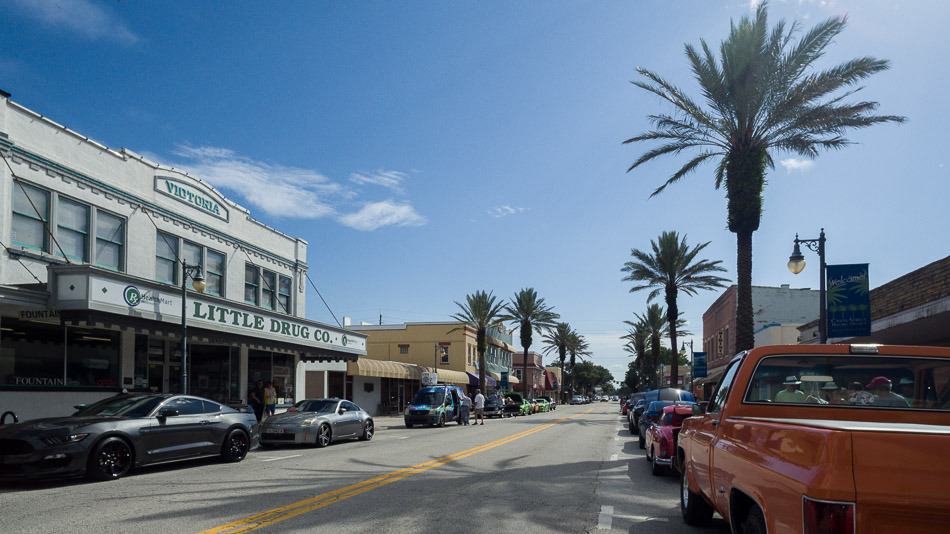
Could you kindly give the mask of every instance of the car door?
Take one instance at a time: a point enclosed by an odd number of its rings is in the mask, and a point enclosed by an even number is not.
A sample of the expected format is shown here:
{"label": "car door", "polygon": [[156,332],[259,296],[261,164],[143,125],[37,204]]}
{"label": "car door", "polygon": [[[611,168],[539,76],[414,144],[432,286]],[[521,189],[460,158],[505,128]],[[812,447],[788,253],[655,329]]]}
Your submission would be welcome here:
{"label": "car door", "polygon": [[223,444],[229,429],[230,423],[224,415],[223,406],[215,402],[205,399],[201,399],[204,407],[202,420],[200,421],[203,426],[203,434],[202,439],[208,443],[205,449],[205,454],[214,454],[219,453]]}
{"label": "car door", "polygon": [[692,438],[692,444],[689,461],[693,464],[692,475],[697,487],[712,500],[718,500],[718,488],[714,488],[711,473],[713,466],[712,452],[714,448],[723,405],[727,399],[741,360],[737,360],[730,364],[712,397],[700,422],[695,428]]}
{"label": "car door", "polygon": [[201,399],[180,396],[169,399],[157,409],[151,423],[143,431],[146,453],[145,463],[150,463],[180,459],[203,455],[208,447],[208,433],[207,426],[203,421],[205,408]]}
{"label": "car door", "polygon": [[[361,430],[360,410],[356,405],[348,401],[342,401],[338,407],[338,425],[339,432],[338,436],[342,437],[353,436],[357,435]],[[341,414],[339,413],[342,409],[346,411]]]}

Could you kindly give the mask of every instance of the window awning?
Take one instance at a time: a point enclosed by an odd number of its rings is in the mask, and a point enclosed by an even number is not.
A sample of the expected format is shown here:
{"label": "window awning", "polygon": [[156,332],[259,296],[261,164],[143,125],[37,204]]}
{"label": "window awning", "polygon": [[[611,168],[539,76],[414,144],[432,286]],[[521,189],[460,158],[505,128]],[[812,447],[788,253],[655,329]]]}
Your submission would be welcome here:
{"label": "window awning", "polygon": [[446,369],[437,369],[437,377],[439,382],[442,383],[457,384],[464,385],[469,383],[469,375],[463,372]]}
{"label": "window awning", "polygon": [[421,379],[421,370],[416,366],[412,366],[399,362],[375,360],[365,358],[361,358],[354,362],[347,362],[347,374],[353,376],[363,376],[418,380]]}

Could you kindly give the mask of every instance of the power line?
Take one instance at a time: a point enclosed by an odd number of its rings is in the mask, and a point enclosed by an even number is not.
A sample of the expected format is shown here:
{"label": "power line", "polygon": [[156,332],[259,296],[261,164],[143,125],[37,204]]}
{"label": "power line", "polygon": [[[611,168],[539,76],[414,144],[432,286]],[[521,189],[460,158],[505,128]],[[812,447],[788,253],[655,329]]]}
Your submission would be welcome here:
{"label": "power line", "polygon": [[343,329],[343,326],[337,318],[328,304],[310,277],[309,273],[305,273],[305,275],[310,284],[328,310],[331,315],[339,326]]}
{"label": "power line", "polygon": [[[21,181],[17,180],[12,180],[18,185],[29,202],[34,211],[42,222],[43,221],[47,233],[59,250],[61,254],[67,263],[68,264],[72,263],[59,243],[52,231],[50,222],[41,214]],[[9,170],[12,178],[18,178],[11,165],[4,154],[0,150],[0,159],[1,157]]]}
{"label": "power line", "polygon": [[12,251],[0,240],[0,245],[6,250],[8,254],[24,267],[24,268],[32,277],[38,284],[44,284],[29,268],[20,258],[19,255]]}

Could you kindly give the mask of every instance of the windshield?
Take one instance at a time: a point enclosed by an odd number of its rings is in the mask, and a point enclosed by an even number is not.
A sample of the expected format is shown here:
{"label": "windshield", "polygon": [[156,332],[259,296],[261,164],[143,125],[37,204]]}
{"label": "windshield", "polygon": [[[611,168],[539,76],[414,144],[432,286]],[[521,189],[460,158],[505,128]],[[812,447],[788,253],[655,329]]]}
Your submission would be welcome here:
{"label": "windshield", "polygon": [[298,412],[329,413],[335,412],[338,401],[332,400],[305,400],[297,403],[295,407]]}
{"label": "windshield", "polygon": [[412,404],[433,406],[437,406],[442,404],[446,395],[443,390],[420,390],[414,397]]}
{"label": "windshield", "polygon": [[118,396],[109,398],[86,407],[76,412],[75,416],[113,416],[136,417],[146,417],[164,398],[160,396]]}
{"label": "windshield", "polygon": [[822,406],[950,411],[950,360],[944,359],[915,357],[834,355],[828,356],[799,356],[792,355],[765,358],[757,366],[747,391],[745,401],[750,403],[803,404]]}

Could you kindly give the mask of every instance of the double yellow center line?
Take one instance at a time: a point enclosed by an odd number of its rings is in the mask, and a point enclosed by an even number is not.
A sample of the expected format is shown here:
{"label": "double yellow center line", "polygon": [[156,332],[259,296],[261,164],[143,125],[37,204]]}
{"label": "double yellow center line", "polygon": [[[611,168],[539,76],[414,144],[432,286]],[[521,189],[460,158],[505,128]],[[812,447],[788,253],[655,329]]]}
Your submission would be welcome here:
{"label": "double yellow center line", "polygon": [[546,423],[535,427],[485,444],[408,467],[399,469],[350,485],[255,514],[203,531],[199,534],[234,534],[247,532],[270,526],[331,505],[401,480],[512,442],[542,431],[582,414],[581,413]]}

